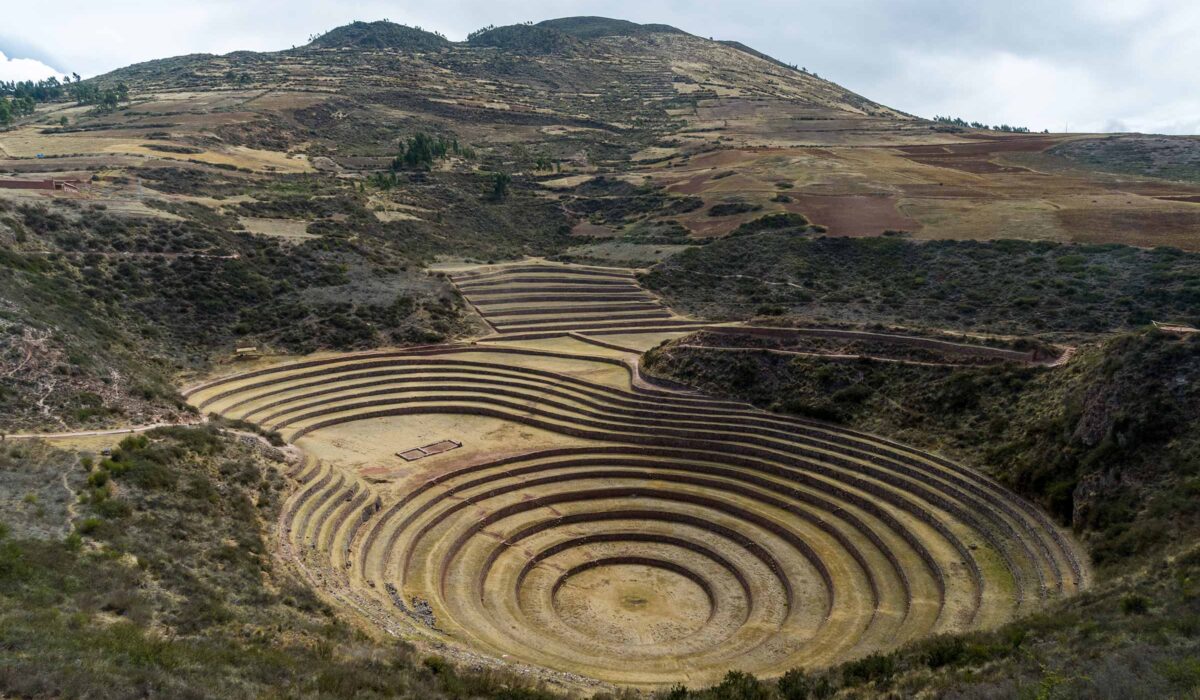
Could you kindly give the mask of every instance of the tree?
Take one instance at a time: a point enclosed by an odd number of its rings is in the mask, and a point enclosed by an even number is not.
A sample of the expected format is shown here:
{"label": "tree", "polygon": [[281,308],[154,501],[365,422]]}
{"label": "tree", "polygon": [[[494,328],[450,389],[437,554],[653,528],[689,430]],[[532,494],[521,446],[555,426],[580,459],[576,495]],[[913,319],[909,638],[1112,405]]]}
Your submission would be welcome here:
{"label": "tree", "polygon": [[493,183],[492,198],[497,201],[507,198],[509,185],[511,181],[511,176],[506,173],[493,173]]}
{"label": "tree", "polygon": [[404,155],[404,161],[407,166],[412,167],[431,168],[435,155],[436,147],[433,139],[422,132],[418,133],[409,139]]}
{"label": "tree", "polygon": [[470,147],[461,145],[456,138],[448,138],[441,136],[433,137],[422,132],[418,132],[406,141],[401,141],[398,150],[398,154],[393,160],[391,169],[395,171],[406,168],[431,169],[435,160],[447,158],[451,153],[469,160],[474,159],[475,153]]}
{"label": "tree", "polygon": [[117,108],[119,102],[118,93],[114,90],[109,89],[103,92],[98,105],[105,111],[111,111]]}

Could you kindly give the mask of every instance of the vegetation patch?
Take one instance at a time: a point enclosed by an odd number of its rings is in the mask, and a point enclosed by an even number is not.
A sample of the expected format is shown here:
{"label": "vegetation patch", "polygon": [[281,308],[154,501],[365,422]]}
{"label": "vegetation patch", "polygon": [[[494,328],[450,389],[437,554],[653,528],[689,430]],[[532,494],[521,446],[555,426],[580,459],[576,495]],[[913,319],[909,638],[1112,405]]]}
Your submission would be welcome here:
{"label": "vegetation patch", "polygon": [[1195,182],[1200,182],[1200,137],[1168,137],[1136,134],[1132,135],[1115,135],[1102,138],[1071,140],[1049,149],[1048,154],[1061,157],[1085,167],[1104,171]]}
{"label": "vegetation patch", "polygon": [[460,672],[438,659],[421,659],[409,645],[366,636],[341,621],[301,580],[271,559],[263,532],[277,516],[287,486],[281,464],[211,428],[161,430],[124,441],[110,458],[99,462],[44,447],[3,457],[34,471],[69,461],[70,472],[87,478],[80,515],[71,534],[48,541],[29,539],[25,513],[6,510],[0,536],[0,693],[20,697],[136,698],[149,695],[188,698],[220,698],[258,696],[383,697],[401,690],[435,698],[503,697],[536,700],[553,696],[515,677],[495,672]]}
{"label": "vegetation patch", "polygon": [[766,231],[775,231],[786,230],[796,232],[804,232],[811,226],[807,218],[800,214],[785,212],[764,215],[741,225],[732,232],[730,236],[739,236],[760,233]]}
{"label": "vegetation patch", "polygon": [[1019,241],[933,241],[917,243],[894,237],[861,239],[800,237],[776,231],[712,242],[671,257],[656,267],[642,280],[675,307],[708,318],[750,318],[766,306],[813,321],[959,328],[1025,335],[1040,333],[1087,338],[1089,334],[1137,327],[1155,320],[1177,319],[1200,323],[1200,256],[1169,248],[1147,250],[1117,245],[1081,246]]}
{"label": "vegetation patch", "polygon": [[724,202],[715,204],[710,207],[707,212],[708,216],[713,217],[720,217],[729,216],[761,210],[762,205],[738,201],[732,202]]}
{"label": "vegetation patch", "polygon": [[1118,569],[1173,545],[1172,532],[1200,532],[1200,512],[1194,496],[1200,486],[1200,442],[1196,416],[1200,415],[1200,338],[1142,330],[1085,347],[1065,366],[1054,368],[1007,366],[980,368],[921,366],[872,361],[833,362],[811,357],[788,357],[765,352],[725,353],[681,341],[652,350],[644,357],[647,370],[711,393],[729,396],[777,411],[847,424],[952,455],[987,471],[1046,508],[1085,540],[1097,565]]}

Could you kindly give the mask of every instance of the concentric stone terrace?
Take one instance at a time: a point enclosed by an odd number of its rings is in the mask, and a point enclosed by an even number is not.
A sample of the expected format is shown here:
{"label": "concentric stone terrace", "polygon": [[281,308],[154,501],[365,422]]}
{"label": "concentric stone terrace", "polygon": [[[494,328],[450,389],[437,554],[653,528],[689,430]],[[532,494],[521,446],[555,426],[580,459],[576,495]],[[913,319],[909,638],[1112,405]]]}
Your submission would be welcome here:
{"label": "concentric stone terrace", "polygon": [[514,337],[547,337],[568,332],[579,332],[595,335],[694,329],[704,327],[704,323],[676,316],[650,293],[639,286],[631,272],[612,268],[558,265],[548,262],[491,266],[450,272],[452,281],[486,321],[498,334]]}
{"label": "concentric stone terrace", "polygon": [[[277,366],[215,381],[190,392],[196,406],[277,430],[311,456],[295,476],[301,483],[282,516],[286,540],[329,594],[385,627],[428,636],[465,651],[615,682],[642,685],[710,682],[732,668],[767,674],[845,660],[929,634],[994,626],[1081,588],[1087,579],[1076,548],[1039,510],[973,470],[877,437],[648,384],[619,357],[590,357],[504,344],[336,356]],[[460,440],[464,446],[407,464],[394,453],[440,439]]]}

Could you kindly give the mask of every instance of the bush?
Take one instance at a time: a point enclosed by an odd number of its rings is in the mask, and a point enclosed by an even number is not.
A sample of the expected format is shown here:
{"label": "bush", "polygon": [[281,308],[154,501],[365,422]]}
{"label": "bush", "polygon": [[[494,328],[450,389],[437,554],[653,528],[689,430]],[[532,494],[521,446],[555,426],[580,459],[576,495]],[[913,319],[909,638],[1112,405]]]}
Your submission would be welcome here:
{"label": "bush", "polygon": [[751,204],[744,202],[727,202],[715,204],[708,210],[708,216],[715,217],[728,216],[760,210],[762,205]]}
{"label": "bush", "polygon": [[778,679],[777,684],[778,694],[785,700],[806,700],[810,698],[825,698],[832,695],[832,688],[828,679],[823,676],[815,679],[808,677],[802,669],[797,668],[788,671]]}
{"label": "bush", "polygon": [[874,393],[871,388],[863,384],[855,384],[832,394],[831,398],[835,403],[846,404],[859,404],[870,398]]}
{"label": "bush", "polygon": [[802,215],[788,212],[767,214],[741,225],[730,234],[735,236],[752,234],[765,231],[806,230],[810,223],[808,219]]}
{"label": "bush", "polygon": [[768,700],[771,696],[769,688],[751,674],[739,671],[729,671],[718,685],[710,689],[703,695],[714,700]]}
{"label": "bush", "polygon": [[845,664],[842,668],[843,681],[845,685],[858,685],[873,682],[881,686],[888,685],[896,671],[894,658],[890,655],[872,654],[861,659]]}
{"label": "bush", "polygon": [[954,665],[964,658],[966,650],[966,643],[959,637],[936,637],[928,642],[925,651],[922,656],[926,665],[933,669]]}
{"label": "bush", "polygon": [[109,519],[120,519],[128,517],[132,514],[132,506],[126,502],[119,499],[111,498],[107,498],[94,505],[96,510],[102,517]]}
{"label": "bush", "polygon": [[1136,594],[1130,594],[1122,598],[1120,605],[1121,612],[1126,615],[1145,615],[1149,610],[1149,601],[1143,596]]}

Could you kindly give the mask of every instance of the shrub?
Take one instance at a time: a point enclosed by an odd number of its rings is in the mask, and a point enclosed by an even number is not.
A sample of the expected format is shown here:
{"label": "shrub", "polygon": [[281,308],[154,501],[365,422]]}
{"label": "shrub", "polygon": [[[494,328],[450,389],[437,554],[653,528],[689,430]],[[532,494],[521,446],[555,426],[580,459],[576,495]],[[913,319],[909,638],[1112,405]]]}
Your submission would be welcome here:
{"label": "shrub", "polygon": [[729,671],[718,685],[710,689],[705,695],[714,700],[767,700],[771,697],[769,688],[751,674],[739,671]]}
{"label": "shrub", "polygon": [[863,384],[855,384],[835,392],[831,397],[834,402],[844,404],[859,404],[870,398],[874,393],[871,388]]}
{"label": "shrub", "polygon": [[935,669],[956,664],[964,657],[966,650],[966,644],[961,638],[953,637],[936,637],[928,642],[923,657],[925,664],[931,668]]}
{"label": "shrub", "polygon": [[507,197],[511,180],[511,176],[506,173],[495,173],[493,176],[493,185],[491,194],[492,200],[499,201]]}
{"label": "shrub", "polygon": [[109,498],[99,502],[95,506],[96,511],[103,517],[107,519],[119,519],[127,517],[132,514],[132,507],[126,502],[119,499]]}
{"label": "shrub", "polygon": [[788,212],[766,214],[741,225],[730,234],[733,235],[745,235],[767,231],[803,230],[807,229],[810,223],[808,219],[802,215]]}
{"label": "shrub", "polygon": [[1143,596],[1136,594],[1130,594],[1122,598],[1120,605],[1121,612],[1126,615],[1145,615],[1149,610],[1149,601]]}
{"label": "shrub", "polygon": [[881,686],[888,684],[895,673],[895,661],[892,655],[872,654],[861,659],[847,663],[842,668],[843,681],[845,685],[856,685],[874,682]]}
{"label": "shrub", "polygon": [[789,399],[782,404],[783,411],[805,417],[837,423],[844,422],[845,416],[836,408],[827,404],[819,404],[797,399]]}
{"label": "shrub", "polygon": [[762,206],[743,202],[728,202],[715,204],[708,210],[708,216],[715,217],[728,216],[760,210]]}
{"label": "shrub", "polygon": [[802,669],[796,668],[785,672],[777,681],[777,689],[780,696],[785,700],[806,700],[811,697],[825,697],[829,695],[830,689],[828,680],[824,678],[817,680],[811,679]]}

